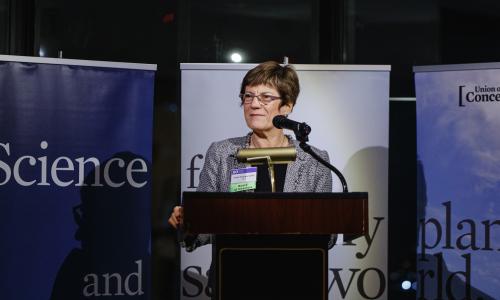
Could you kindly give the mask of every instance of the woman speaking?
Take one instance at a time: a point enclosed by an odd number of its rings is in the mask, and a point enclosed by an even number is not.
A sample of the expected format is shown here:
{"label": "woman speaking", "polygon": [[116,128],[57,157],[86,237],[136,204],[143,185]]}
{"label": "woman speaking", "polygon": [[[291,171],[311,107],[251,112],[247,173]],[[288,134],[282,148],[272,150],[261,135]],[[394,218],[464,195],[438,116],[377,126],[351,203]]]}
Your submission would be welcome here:
{"label": "woman speaking", "polygon": [[[212,143],[206,154],[203,168],[200,175],[197,191],[210,192],[230,192],[232,170],[246,167],[246,165],[238,162],[235,155],[241,148],[295,147],[297,152],[297,159],[289,164],[275,165],[276,187],[276,192],[332,192],[332,182],[331,171],[301,149],[298,142],[273,125],[273,118],[278,115],[289,115],[296,104],[300,89],[298,77],[292,66],[288,65],[282,66],[276,62],[271,61],[260,64],[248,72],[243,79],[240,91],[241,104],[245,121],[251,131],[246,136],[231,138],[221,141]],[[259,192],[271,192],[271,186],[268,172],[266,166],[258,166],[256,188],[250,191]],[[182,207],[175,206],[168,222],[175,228],[182,222]],[[312,147],[323,159],[329,161],[328,153]]]}
{"label": "woman speaking", "polygon": [[[212,143],[207,151],[203,168],[200,174],[198,192],[231,192],[231,179],[234,171],[248,166],[237,161],[235,154],[240,150],[246,148],[295,147],[297,155],[296,160],[288,164],[278,164],[274,166],[276,192],[332,192],[332,182],[331,171],[301,149],[298,142],[290,136],[284,134],[283,130],[273,126],[273,118],[278,115],[289,115],[296,104],[300,89],[298,77],[293,67],[289,65],[283,66],[276,62],[270,61],[258,65],[246,74],[242,81],[239,96],[244,118],[250,132],[245,136],[231,138]],[[271,184],[268,170],[266,166],[257,166],[256,185],[249,185],[249,190],[241,190],[248,192],[271,192]],[[198,247],[212,242],[212,235],[201,234],[183,243],[187,251],[191,251]],[[183,211],[181,206],[175,206],[169,220],[169,224],[176,228],[183,223]],[[314,151],[325,160],[329,161],[327,152],[312,147]]]}

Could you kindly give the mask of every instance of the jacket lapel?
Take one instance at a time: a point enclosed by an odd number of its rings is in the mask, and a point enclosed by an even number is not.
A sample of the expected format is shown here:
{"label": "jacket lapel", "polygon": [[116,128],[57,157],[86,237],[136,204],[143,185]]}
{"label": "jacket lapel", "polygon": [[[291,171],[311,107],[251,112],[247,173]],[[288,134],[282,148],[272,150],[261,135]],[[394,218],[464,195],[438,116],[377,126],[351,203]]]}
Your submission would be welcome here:
{"label": "jacket lapel", "polygon": [[288,163],[284,187],[284,192],[299,192],[302,190],[300,187],[302,171],[306,162],[306,153],[299,147],[297,142],[295,140],[294,142],[297,152],[297,156],[295,161],[289,164]]}
{"label": "jacket lapel", "polygon": [[229,192],[229,188],[231,179],[231,170],[235,169],[244,168],[248,166],[244,163],[238,162],[236,155],[239,150],[245,148],[246,141],[247,137],[242,137],[238,139],[235,139],[231,145],[230,146],[229,153],[232,153],[226,158],[227,160],[225,165],[229,167],[226,171],[225,181],[223,190],[227,192]]}

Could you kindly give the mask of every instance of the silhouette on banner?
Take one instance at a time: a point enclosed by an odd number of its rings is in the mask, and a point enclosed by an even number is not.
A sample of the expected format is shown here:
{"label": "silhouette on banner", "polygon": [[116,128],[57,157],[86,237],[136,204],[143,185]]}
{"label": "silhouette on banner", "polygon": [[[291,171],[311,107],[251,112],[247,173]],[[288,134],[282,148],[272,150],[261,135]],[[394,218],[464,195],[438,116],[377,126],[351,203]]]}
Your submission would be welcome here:
{"label": "silhouette on banner", "polygon": [[420,239],[417,239],[417,272],[418,276],[417,295],[417,299],[459,299],[470,300],[474,299],[483,300],[496,300],[494,298],[471,285],[471,265],[470,260],[464,259],[464,269],[454,272],[450,271],[442,253],[435,253],[433,254],[425,253],[426,241],[426,231],[422,228],[429,220],[426,219],[427,196],[427,188],[423,165],[420,159],[417,157],[417,213],[418,223],[417,228]]}
{"label": "silhouette on banner", "polygon": [[127,177],[126,167],[134,160],[140,159],[147,163],[147,170],[151,170],[149,162],[141,157],[129,152],[119,152],[102,164],[103,167],[111,160],[120,167],[109,168],[109,177],[113,183],[125,183],[119,187],[101,186],[93,185],[97,176],[102,179],[106,175],[102,166],[93,170],[85,177],[85,185],[80,189],[81,203],[73,208],[72,215],[78,227],[75,234],[75,239],[80,242],[80,247],[72,249],[66,257],[59,270],[53,285],[51,300],[67,300],[90,299],[103,296],[107,299],[120,299],[132,296],[136,299],[150,299],[150,226],[149,219],[144,219],[150,212],[150,172],[137,172],[133,174],[133,180],[146,184],[138,189],[127,183]]}

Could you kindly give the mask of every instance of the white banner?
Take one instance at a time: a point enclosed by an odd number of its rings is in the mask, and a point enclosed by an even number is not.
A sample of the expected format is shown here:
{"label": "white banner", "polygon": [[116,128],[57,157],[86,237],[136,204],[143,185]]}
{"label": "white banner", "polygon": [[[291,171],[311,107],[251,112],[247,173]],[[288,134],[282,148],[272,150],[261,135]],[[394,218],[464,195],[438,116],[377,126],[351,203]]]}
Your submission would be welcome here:
{"label": "white banner", "polygon": [[[388,153],[389,93],[389,66],[317,65],[294,65],[299,76],[301,91],[295,108],[289,118],[308,123],[311,127],[310,144],[329,152],[331,162],[346,176],[350,192],[365,191],[369,193],[369,236],[356,239],[352,244],[338,244],[329,253],[329,299],[386,299],[387,295]],[[246,125],[238,96],[242,79],[248,70],[256,66],[249,64],[181,64],[182,74],[182,143],[181,182],[183,191],[195,191],[206,151],[211,143],[231,137],[244,136],[250,131]],[[182,250],[181,263],[181,299],[208,299],[205,289],[207,282],[206,273],[209,269],[211,258],[211,246],[207,245],[188,253]],[[340,183],[334,174],[334,191],[341,191]]]}

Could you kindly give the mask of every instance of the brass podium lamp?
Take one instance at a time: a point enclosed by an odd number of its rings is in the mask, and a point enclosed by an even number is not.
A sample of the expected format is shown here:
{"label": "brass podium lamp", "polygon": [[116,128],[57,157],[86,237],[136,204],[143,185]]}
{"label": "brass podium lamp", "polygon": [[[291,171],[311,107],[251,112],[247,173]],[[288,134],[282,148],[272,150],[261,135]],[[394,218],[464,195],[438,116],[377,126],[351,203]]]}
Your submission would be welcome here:
{"label": "brass podium lamp", "polygon": [[295,161],[297,153],[295,147],[272,147],[270,148],[253,148],[241,149],[237,152],[236,157],[238,160],[240,162],[249,164],[253,166],[267,164],[268,169],[271,183],[272,192],[276,191],[275,183],[275,179],[274,164],[287,164],[291,162]]}

